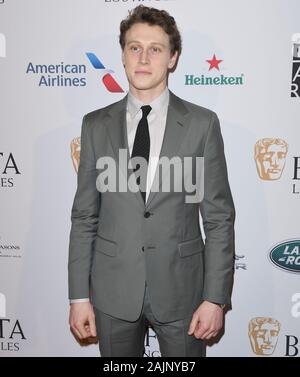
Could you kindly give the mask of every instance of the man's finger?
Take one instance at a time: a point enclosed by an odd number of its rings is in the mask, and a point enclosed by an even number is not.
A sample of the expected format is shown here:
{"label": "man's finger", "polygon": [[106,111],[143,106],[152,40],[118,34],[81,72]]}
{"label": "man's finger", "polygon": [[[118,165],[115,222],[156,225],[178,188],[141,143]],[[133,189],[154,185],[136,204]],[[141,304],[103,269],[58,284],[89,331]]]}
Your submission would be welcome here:
{"label": "man's finger", "polygon": [[201,338],[202,339],[209,339],[216,336],[218,333],[219,332],[214,329],[211,329],[205,332],[204,333]]}
{"label": "man's finger", "polygon": [[90,324],[90,328],[91,336],[95,337],[97,336],[96,329],[95,319],[94,318],[90,318],[89,323]]}
{"label": "man's finger", "polygon": [[194,315],[190,324],[190,326],[188,331],[188,335],[192,335],[194,332],[198,322],[198,318],[195,316]]}
{"label": "man's finger", "polygon": [[71,330],[76,337],[80,339],[82,339],[81,335],[78,331],[74,326],[71,326]]}
{"label": "man's finger", "polygon": [[210,339],[214,337],[216,333],[214,331],[212,332],[211,332],[206,335],[204,335],[203,339],[209,340]]}
{"label": "man's finger", "polygon": [[76,328],[75,326],[76,330],[80,333],[81,337],[81,339],[84,339],[88,337],[89,335],[85,328],[86,327],[82,324],[77,324]]}
{"label": "man's finger", "polygon": [[206,326],[202,325],[203,326],[199,326],[199,327],[195,333],[195,335],[196,337],[201,339],[205,339],[205,336],[209,334],[211,331],[211,329]]}
{"label": "man's finger", "polygon": [[195,335],[196,337],[200,337],[202,339],[208,339],[208,335],[209,337],[211,334],[215,334],[213,336],[217,335],[221,329],[222,328],[215,323],[213,323],[207,322],[209,323],[204,323],[202,322],[197,330],[196,329]]}

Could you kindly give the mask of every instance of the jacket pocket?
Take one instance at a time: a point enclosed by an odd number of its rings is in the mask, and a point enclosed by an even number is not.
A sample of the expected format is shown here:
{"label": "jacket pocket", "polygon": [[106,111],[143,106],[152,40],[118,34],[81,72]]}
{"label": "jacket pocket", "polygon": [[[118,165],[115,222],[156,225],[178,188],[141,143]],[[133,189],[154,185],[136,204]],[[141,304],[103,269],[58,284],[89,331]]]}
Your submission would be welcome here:
{"label": "jacket pocket", "polygon": [[109,256],[114,257],[117,255],[117,248],[118,246],[116,242],[102,238],[101,236],[97,235],[96,239],[95,240],[94,249],[99,252],[103,253]]}
{"label": "jacket pocket", "polygon": [[201,236],[194,239],[178,243],[178,248],[180,257],[185,257],[189,256],[202,252],[204,249],[204,244]]}

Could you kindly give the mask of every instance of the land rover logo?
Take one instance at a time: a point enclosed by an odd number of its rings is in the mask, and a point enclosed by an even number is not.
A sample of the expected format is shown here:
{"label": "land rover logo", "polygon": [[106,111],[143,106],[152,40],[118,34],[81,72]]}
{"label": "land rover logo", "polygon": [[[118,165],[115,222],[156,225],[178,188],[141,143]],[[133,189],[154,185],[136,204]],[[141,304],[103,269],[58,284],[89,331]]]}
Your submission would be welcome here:
{"label": "land rover logo", "polygon": [[277,245],[271,249],[269,256],[271,261],[277,266],[282,269],[295,273],[300,273],[300,240],[289,240],[284,242]]}

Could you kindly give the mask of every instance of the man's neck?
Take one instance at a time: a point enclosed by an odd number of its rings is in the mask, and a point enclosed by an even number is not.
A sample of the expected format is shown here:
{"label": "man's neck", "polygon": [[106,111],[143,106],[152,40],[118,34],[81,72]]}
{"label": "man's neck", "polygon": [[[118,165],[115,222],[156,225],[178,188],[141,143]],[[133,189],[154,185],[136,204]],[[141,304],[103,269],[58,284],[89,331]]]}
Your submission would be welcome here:
{"label": "man's neck", "polygon": [[132,95],[139,100],[145,104],[149,104],[150,103],[160,96],[167,86],[166,85],[164,86],[159,88],[155,88],[155,90],[137,90],[136,88],[130,87],[129,90]]}

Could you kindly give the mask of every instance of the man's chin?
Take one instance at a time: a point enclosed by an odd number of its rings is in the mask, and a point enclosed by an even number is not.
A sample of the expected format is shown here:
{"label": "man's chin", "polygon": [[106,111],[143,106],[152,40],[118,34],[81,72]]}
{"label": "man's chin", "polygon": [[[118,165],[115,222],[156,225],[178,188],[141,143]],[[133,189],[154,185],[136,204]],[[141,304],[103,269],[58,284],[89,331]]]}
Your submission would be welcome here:
{"label": "man's chin", "polygon": [[153,86],[144,84],[136,84],[132,86],[137,90],[148,90],[152,88],[153,88]]}

